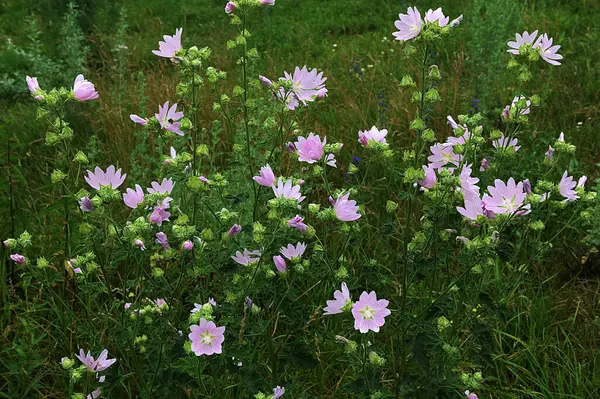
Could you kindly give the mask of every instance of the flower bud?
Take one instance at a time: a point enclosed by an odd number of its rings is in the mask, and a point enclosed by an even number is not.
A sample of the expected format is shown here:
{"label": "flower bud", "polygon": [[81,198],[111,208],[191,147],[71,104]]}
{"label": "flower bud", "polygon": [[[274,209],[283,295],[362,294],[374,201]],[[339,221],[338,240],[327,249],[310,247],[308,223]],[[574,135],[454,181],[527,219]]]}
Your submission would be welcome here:
{"label": "flower bud", "polygon": [[59,170],[55,169],[51,174],[51,180],[53,184],[55,184],[63,181],[67,176],[66,174]]}
{"label": "flower bud", "polygon": [[61,360],[61,364],[64,369],[67,370],[71,369],[73,366],[75,362],[71,359],[67,357],[63,357]]}
{"label": "flower bud", "polygon": [[412,130],[424,130],[426,126],[424,121],[420,118],[417,118],[410,122],[410,124],[409,128]]}
{"label": "flower bud", "polygon": [[189,251],[193,250],[194,246],[193,242],[189,240],[188,240],[184,242],[182,246],[184,250]]}
{"label": "flower bud", "polygon": [[8,248],[12,248],[17,244],[17,240],[13,239],[14,238],[10,238],[3,241],[3,245]]}
{"label": "flower bud", "polygon": [[388,213],[392,213],[396,211],[399,205],[396,202],[389,200],[386,203],[386,212]]}

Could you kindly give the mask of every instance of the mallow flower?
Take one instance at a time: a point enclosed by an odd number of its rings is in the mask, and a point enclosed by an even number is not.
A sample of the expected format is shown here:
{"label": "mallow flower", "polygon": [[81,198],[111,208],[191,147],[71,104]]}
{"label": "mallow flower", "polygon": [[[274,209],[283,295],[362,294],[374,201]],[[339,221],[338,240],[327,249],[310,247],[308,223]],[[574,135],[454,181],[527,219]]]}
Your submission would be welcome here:
{"label": "mallow flower", "polygon": [[132,188],[127,188],[125,194],[123,194],[123,198],[124,204],[128,207],[133,209],[137,208],[139,204],[143,203],[145,197],[143,189],[137,183],[135,186],[135,190],[131,189]]}
{"label": "mallow flower", "polygon": [[292,85],[292,91],[296,99],[306,105],[307,102],[312,102],[317,98],[321,98],[325,96],[327,92],[325,85],[326,78],[323,77],[323,72],[319,72],[316,68],[309,71],[305,65],[302,69],[296,67],[293,74],[284,71],[284,77],[279,79],[282,81],[290,81]]}
{"label": "mallow flower", "polygon": [[412,39],[416,37],[420,34],[422,27],[423,22],[421,18],[421,14],[416,7],[409,7],[406,14],[399,14],[399,20],[395,20],[395,26],[398,30],[397,32],[393,32],[392,35],[396,37],[396,40],[405,41]]}
{"label": "mallow flower", "polygon": [[130,119],[135,123],[142,125],[146,125],[148,122],[148,120],[139,116],[135,114],[130,114]]}
{"label": "mallow flower", "polygon": [[425,22],[429,24],[433,23],[437,21],[439,26],[442,27],[447,26],[449,21],[449,17],[444,15],[441,6],[435,10],[429,9],[426,13],[424,18]]}
{"label": "mallow flower", "polygon": [[346,283],[342,281],[341,287],[341,291],[337,289],[334,293],[334,300],[326,300],[327,305],[324,309],[324,314],[327,315],[338,314],[343,312],[343,308],[352,303],[350,295],[349,290]]}
{"label": "mallow flower", "polygon": [[155,193],[166,194],[171,194],[175,184],[171,178],[167,179],[168,178],[163,178],[162,182],[160,183],[153,181],[150,188],[147,188],[147,192],[151,194]]}
{"label": "mallow flower", "polygon": [[423,188],[427,188],[430,189],[434,187],[437,181],[437,178],[435,165],[431,164],[427,164],[429,165],[423,165],[422,167],[424,171],[424,179],[419,181],[418,180],[418,184]]}
{"label": "mallow flower", "polygon": [[161,106],[159,104],[159,112],[155,114],[156,119],[158,120],[162,128],[182,136],[184,135],[184,132],[180,130],[180,124],[179,120],[183,118],[184,115],[183,112],[177,112],[177,102],[170,107],[169,106],[169,100]]}
{"label": "mallow flower", "polygon": [[225,7],[225,13],[229,14],[233,12],[237,9],[237,4],[234,2],[228,1]]}
{"label": "mallow flower", "polygon": [[538,33],[538,29],[530,34],[526,31],[521,34],[516,33],[516,41],[510,41],[507,43],[510,48],[508,52],[516,55],[520,54],[519,48],[523,45],[533,45],[536,39]]}
{"label": "mallow flower", "polygon": [[79,200],[80,208],[83,212],[92,212],[94,209],[94,207],[89,197],[85,196],[86,197],[83,197]]}
{"label": "mallow flower", "polygon": [[29,90],[36,100],[39,101],[43,100],[43,96],[42,96],[36,93],[41,90],[41,89],[38,82],[36,77],[34,77],[26,76],[26,82]]}
{"label": "mallow flower", "polygon": [[561,46],[559,45],[552,45],[554,40],[544,33],[544,34],[540,36],[533,47],[539,49],[541,58],[547,62],[552,65],[562,65],[558,60],[563,59],[563,56],[557,53]]}
{"label": "mallow flower", "polygon": [[[285,393],[285,388],[283,387],[277,386],[277,387],[273,389],[273,394],[272,399],[280,399]],[[263,1],[269,1],[267,0],[260,0]],[[273,2],[276,0],[272,0]]]}
{"label": "mallow flower", "polygon": [[168,243],[168,239],[167,235],[163,232],[157,232],[155,236],[156,237],[155,242],[161,246],[165,251],[169,249],[170,247]]}
{"label": "mallow flower", "polygon": [[88,176],[84,176],[85,181],[93,188],[98,190],[102,187],[110,186],[114,189],[117,189],[124,181],[127,175],[125,174],[121,174],[121,169],[115,170],[115,166],[111,165],[104,172],[98,165],[93,172],[87,169]]}
{"label": "mallow flower", "polygon": [[164,41],[159,41],[159,50],[153,50],[152,52],[156,55],[161,57],[170,58],[174,60],[176,57],[175,53],[181,49],[181,40],[182,28],[178,28],[173,36],[164,35],[163,37]]}
{"label": "mallow flower", "polygon": [[504,136],[504,133],[502,133],[500,138],[497,140],[492,141],[493,146],[498,149],[502,148],[506,149],[512,147],[516,153],[519,149],[522,147],[517,145],[518,141],[518,139],[516,138],[510,139]]}
{"label": "mallow flower", "polygon": [[259,176],[254,176],[253,178],[256,182],[262,186],[269,187],[271,187],[275,182],[275,176],[269,164],[266,165],[260,169],[260,173]]}
{"label": "mallow flower", "polygon": [[90,82],[86,80],[82,74],[79,74],[76,78],[74,82],[73,91],[74,98],[80,101],[84,101],[96,99],[100,96],[96,91],[94,85]]}
{"label": "mallow flower", "polygon": [[359,296],[359,301],[353,304],[352,309],[352,314],[355,320],[354,327],[362,333],[366,333],[370,330],[375,332],[379,332],[380,327],[384,325],[385,321],[385,317],[389,316],[392,312],[387,307],[390,301],[383,299],[378,300],[375,291],[368,293],[365,291]]}
{"label": "mallow flower", "polygon": [[363,131],[359,131],[359,140],[358,140],[361,145],[365,147],[369,147],[370,143],[375,142],[386,144],[386,136],[388,132],[386,129],[379,130],[375,125],[369,130]]}
{"label": "mallow flower", "polygon": [[239,224],[235,224],[233,225],[232,225],[228,232],[228,237],[232,237],[240,233],[242,229],[242,228]]}
{"label": "mallow flower", "polygon": [[17,253],[15,254],[11,254],[10,257],[13,261],[19,264],[24,264],[26,260],[26,259],[24,256]]}
{"label": "mallow flower", "polygon": [[457,211],[464,217],[474,221],[477,220],[479,215],[484,215],[483,204],[481,199],[478,195],[473,196],[464,198],[464,207],[456,207]]}
{"label": "mallow flower", "polygon": [[324,147],[326,144],[326,138],[325,136],[321,142],[321,138],[313,133],[309,133],[309,137],[305,138],[301,136],[297,138],[299,139],[294,143],[300,162],[306,162],[312,164],[319,160],[323,157],[324,153]]}
{"label": "mallow flower", "polygon": [[261,252],[259,250],[251,251],[244,249],[243,253],[237,250],[235,256],[231,256],[232,259],[239,264],[244,265],[248,265],[259,261],[261,256]]}
{"label": "mallow flower", "polygon": [[354,221],[358,219],[362,216],[358,211],[359,208],[356,204],[356,200],[349,200],[349,193],[339,195],[335,201],[332,197],[329,197],[329,200],[333,207],[337,218],[342,221]]}
{"label": "mallow flower", "polygon": [[292,179],[288,179],[284,184],[283,179],[281,176],[278,180],[277,186],[273,185],[272,188],[276,197],[280,198],[293,199],[297,200],[298,203],[302,202],[305,198],[305,196],[302,196],[300,190],[300,185],[293,185]]}
{"label": "mallow flower", "polygon": [[170,208],[170,203],[173,199],[169,197],[167,197],[159,202],[154,208],[152,213],[149,218],[149,222],[161,226],[163,222],[168,221],[171,215],[172,214],[166,210]]}
{"label": "mallow flower", "polygon": [[484,194],[482,201],[485,209],[494,213],[495,214],[512,214],[518,211],[517,215],[522,215],[530,212],[530,204],[523,205],[527,195],[522,182],[516,183],[512,177],[505,183],[499,179],[495,179],[494,186],[488,186],[488,190],[489,194]]}
{"label": "mallow flower", "polygon": [[295,247],[291,244],[288,244],[287,247],[283,247],[279,250],[283,256],[289,260],[300,259],[308,246],[304,243],[302,243],[298,242]]}
{"label": "mallow flower", "polygon": [[308,228],[308,226],[302,221],[304,220],[301,216],[297,215],[295,217],[287,221],[287,225],[290,227],[296,228],[297,230],[301,232],[305,232]]}
{"label": "mallow flower", "polygon": [[286,272],[287,268],[287,265],[284,258],[282,256],[278,255],[276,256],[274,256],[273,259],[274,264],[278,271],[282,273]]}
{"label": "mallow flower", "polygon": [[572,176],[568,176],[568,172],[565,171],[559,183],[559,190],[561,195],[568,201],[573,201],[579,198],[576,191],[574,189],[577,184],[574,180]]}
{"label": "mallow flower", "polygon": [[430,163],[430,167],[437,169],[450,165],[457,168],[462,158],[462,156],[453,152],[453,144],[445,144],[437,143],[429,148],[432,154],[427,158]]}
{"label": "mallow flower", "polygon": [[192,350],[196,356],[218,354],[222,353],[222,344],[224,341],[224,336],[225,326],[217,327],[214,322],[205,320],[203,317],[198,325],[192,325],[190,328],[190,332],[188,336],[192,343]]}
{"label": "mallow flower", "polygon": [[463,195],[465,200],[470,199],[473,197],[479,197],[479,192],[480,188],[476,185],[479,181],[479,179],[471,176],[472,170],[472,164],[464,165],[461,171],[459,178]]}

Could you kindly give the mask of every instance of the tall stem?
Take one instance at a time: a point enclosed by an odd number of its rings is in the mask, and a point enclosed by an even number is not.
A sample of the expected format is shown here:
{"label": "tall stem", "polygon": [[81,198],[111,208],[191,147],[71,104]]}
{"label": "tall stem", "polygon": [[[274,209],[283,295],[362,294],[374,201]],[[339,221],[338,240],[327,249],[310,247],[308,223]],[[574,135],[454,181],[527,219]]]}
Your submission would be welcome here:
{"label": "tall stem", "polygon": [[[195,82],[196,68],[194,68],[192,72],[192,102],[191,106],[192,116],[192,125],[193,157],[193,167],[192,176],[195,178],[197,175],[197,130],[198,132],[197,123],[197,118],[196,95],[197,88]],[[193,217],[192,219],[194,227],[196,223],[197,209],[197,194],[195,191],[193,194]]]}

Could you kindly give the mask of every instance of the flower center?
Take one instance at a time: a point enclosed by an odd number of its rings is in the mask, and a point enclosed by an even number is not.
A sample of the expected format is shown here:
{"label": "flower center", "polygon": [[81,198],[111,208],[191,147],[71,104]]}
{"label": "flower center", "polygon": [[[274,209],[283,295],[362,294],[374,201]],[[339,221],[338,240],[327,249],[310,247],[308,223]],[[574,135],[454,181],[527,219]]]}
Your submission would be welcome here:
{"label": "flower center", "polygon": [[506,197],[503,198],[503,203],[502,207],[510,211],[516,210],[517,208],[516,199],[516,195],[514,195],[510,198]]}
{"label": "flower center", "polygon": [[360,312],[365,320],[373,320],[375,314],[375,310],[370,308],[368,305],[366,307],[360,311]]}
{"label": "flower center", "polygon": [[203,334],[201,334],[201,343],[205,345],[211,345],[213,340],[214,340],[215,336],[213,336],[208,330]]}

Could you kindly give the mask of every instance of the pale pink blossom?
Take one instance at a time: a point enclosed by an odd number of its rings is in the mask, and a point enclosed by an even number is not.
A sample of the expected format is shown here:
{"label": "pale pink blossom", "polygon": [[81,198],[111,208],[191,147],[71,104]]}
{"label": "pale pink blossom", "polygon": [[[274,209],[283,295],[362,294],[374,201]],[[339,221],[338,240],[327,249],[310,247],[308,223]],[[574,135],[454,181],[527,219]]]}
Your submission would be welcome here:
{"label": "pale pink blossom", "polygon": [[435,169],[439,169],[448,165],[455,167],[459,167],[458,166],[463,156],[454,153],[452,144],[443,144],[437,143],[429,148],[432,153],[428,158],[431,167]]}
{"label": "pale pink blossom", "polygon": [[516,33],[516,41],[510,41],[507,43],[510,48],[508,52],[516,55],[520,54],[519,48],[523,45],[532,45],[536,39],[538,32],[537,30],[530,34],[526,31],[522,34]]}
{"label": "pale pink blossom", "polygon": [[26,259],[23,255],[17,254],[11,254],[10,257],[13,261],[19,264],[24,264],[26,260]]}
{"label": "pale pink blossom", "polygon": [[478,396],[474,393],[472,393],[468,390],[467,389],[464,393],[467,397],[467,399],[478,399]]}
{"label": "pale pink blossom", "polygon": [[147,188],[147,192],[150,194],[156,193],[165,194],[171,194],[172,191],[175,183],[173,182],[172,178],[166,179],[168,178],[163,178],[162,182],[160,183],[153,181],[150,188]]}
{"label": "pale pink blossom", "polygon": [[84,101],[96,99],[100,96],[99,95],[94,86],[91,82],[87,81],[81,73],[76,78],[74,82],[73,91],[74,98],[80,101]]}
{"label": "pale pink blossom", "polygon": [[140,185],[135,184],[135,190],[131,189],[132,188],[127,188],[125,194],[123,194],[123,200],[126,206],[133,209],[137,208],[140,204],[144,202],[145,196],[143,190]]}
{"label": "pale pink blossom", "polygon": [[284,71],[284,77],[279,79],[282,81],[291,81],[292,85],[292,91],[297,100],[306,105],[307,102],[311,102],[327,93],[327,89],[325,87],[325,81],[328,79],[323,77],[323,72],[319,72],[316,68],[309,71],[305,65],[302,69],[296,67],[293,74]]}
{"label": "pale pink blossom", "polygon": [[393,32],[392,35],[396,37],[396,40],[405,41],[412,39],[416,37],[420,34],[422,27],[423,22],[421,18],[421,14],[416,7],[409,7],[406,14],[399,14],[399,20],[395,20],[395,26],[398,30],[397,32]]}
{"label": "pale pink blossom", "polygon": [[269,164],[266,165],[260,169],[260,173],[259,176],[254,176],[253,178],[259,185],[267,187],[271,187],[275,182],[275,176]]}
{"label": "pale pink blossom", "polygon": [[260,3],[265,6],[271,6],[275,5],[275,1],[277,0],[259,0]]}
{"label": "pale pink blossom", "polygon": [[545,154],[546,158],[548,161],[552,160],[553,156],[554,148],[551,146],[550,145],[546,153]]}
{"label": "pale pink blossom", "polygon": [[124,181],[127,175],[125,174],[121,174],[121,168],[115,171],[115,167],[110,164],[105,173],[98,165],[93,172],[87,169],[88,176],[84,176],[85,181],[93,188],[98,190],[102,187],[106,187],[110,186],[114,189],[117,189]]}
{"label": "pale pink blossom", "polygon": [[235,224],[233,225],[232,225],[228,232],[228,237],[232,237],[240,233],[242,229],[242,228],[239,224]]}
{"label": "pale pink blossom", "polygon": [[259,75],[259,79],[264,85],[268,87],[272,87],[273,86],[273,82],[269,79],[266,77],[262,75]]}
{"label": "pale pink blossom", "polygon": [[561,195],[568,201],[573,201],[579,198],[578,194],[574,189],[577,184],[574,180],[572,176],[568,176],[568,172],[565,171],[559,183],[559,190]]}
{"label": "pale pink blossom", "polygon": [[148,122],[148,120],[139,116],[135,114],[130,114],[130,119],[135,123],[142,125],[146,125]]}
{"label": "pale pink blossom", "polygon": [[561,46],[559,45],[552,45],[554,40],[544,33],[544,34],[540,36],[533,47],[539,49],[541,58],[552,65],[562,65],[558,60],[563,59],[563,56],[557,53]]}
{"label": "pale pink blossom", "polygon": [[298,203],[302,202],[305,198],[305,196],[302,196],[300,192],[300,185],[293,185],[292,179],[288,179],[284,184],[283,178],[279,177],[276,187],[275,185],[272,186],[275,196],[279,198],[293,199],[297,200]]}
{"label": "pale pink blossom", "polygon": [[583,175],[585,176],[580,177],[580,179],[579,179],[576,187],[579,188],[583,188],[585,185],[587,181],[587,176]]}
{"label": "pale pink blossom", "polygon": [[442,27],[447,26],[449,21],[449,17],[444,15],[441,6],[435,10],[429,9],[426,13],[424,18],[425,22],[429,24],[433,23],[437,21],[439,26]]}
{"label": "pale pink blossom", "polygon": [[343,312],[343,308],[352,303],[349,291],[346,283],[342,281],[341,287],[341,291],[337,289],[334,293],[334,300],[327,300],[327,305],[324,309],[324,314],[327,315],[338,314]]}
{"label": "pale pink blossom", "polygon": [[174,59],[176,58],[176,54],[181,48],[181,40],[182,28],[178,28],[173,36],[164,35],[163,37],[164,41],[159,41],[159,50],[151,50],[156,55],[162,57]]}
{"label": "pale pink blossom", "polygon": [[225,327],[216,327],[215,323],[201,318],[199,325],[192,325],[190,328],[189,338],[192,342],[192,350],[196,356],[218,354],[222,353],[222,344],[224,341],[224,335]]}
{"label": "pale pink blossom", "polygon": [[328,154],[325,159],[326,164],[329,166],[337,168],[335,156],[334,154]]}
{"label": "pale pink blossom", "polygon": [[282,256],[278,255],[276,256],[274,256],[273,259],[274,264],[278,271],[282,273],[286,272],[287,268],[287,266],[285,260]]}
{"label": "pale pink blossom", "polygon": [[81,350],[80,348],[79,355],[75,355],[90,371],[97,372],[104,371],[117,361],[114,359],[108,359],[108,353],[107,349],[104,349],[97,360],[94,360],[94,358],[88,350],[87,355],[82,348]]}
{"label": "pale pink blossom", "polygon": [[422,188],[426,188],[430,189],[434,187],[437,181],[437,176],[435,170],[436,170],[433,164],[429,164],[427,165],[423,165],[422,167],[424,171],[425,175],[423,180],[418,181],[418,183]]}
{"label": "pale pink blossom", "polygon": [[377,300],[375,291],[371,291],[370,293],[364,292],[359,296],[359,301],[353,304],[352,309],[352,313],[355,321],[354,328],[362,333],[366,333],[370,330],[375,332],[379,332],[380,327],[384,325],[385,321],[385,317],[389,316],[392,312],[386,307],[389,305],[389,301],[384,299]]}
{"label": "pale pink blossom", "polygon": [[304,253],[307,247],[306,243],[302,243],[298,242],[295,247],[291,244],[288,244],[287,247],[283,247],[279,250],[283,256],[289,260],[300,259]]}
{"label": "pale pink blossom", "polygon": [[375,125],[369,130],[363,131],[359,131],[359,140],[358,140],[361,145],[365,147],[369,147],[371,143],[375,142],[382,143],[386,144],[386,136],[388,132],[386,129],[379,130]]}
{"label": "pale pink blossom", "polygon": [[192,241],[191,240],[187,240],[183,243],[182,248],[187,251],[192,251],[194,247],[194,245]]}
{"label": "pale pink blossom", "polygon": [[34,77],[26,76],[26,81],[30,92],[38,102],[44,99],[41,95],[37,94],[38,91],[41,91],[41,89],[38,82],[36,77]]}
{"label": "pale pink blossom", "polygon": [[503,132],[500,138],[501,139],[495,140],[492,142],[493,146],[498,149],[500,148],[504,148],[506,149],[512,147],[516,153],[519,149],[522,147],[517,145],[518,141],[518,139],[516,138],[510,139],[504,136]]}
{"label": "pale pink blossom", "polygon": [[287,221],[287,226],[295,228],[301,232],[305,232],[306,231],[308,227],[303,221],[304,220],[301,216],[297,215],[295,217]]}
{"label": "pale pink blossom", "polygon": [[156,238],[155,242],[161,246],[165,251],[169,249],[171,247],[169,247],[167,235],[163,232],[157,232],[155,236],[156,236]]}
{"label": "pale pink blossom", "polygon": [[319,160],[323,157],[324,153],[323,147],[326,145],[326,136],[321,142],[321,138],[317,135],[310,133],[308,138],[298,137],[298,141],[294,143],[300,161],[305,162],[311,164]]}
{"label": "pale pink blossom", "polygon": [[481,163],[480,170],[481,172],[486,171],[489,167],[489,163],[487,159],[485,158],[483,158]]}
{"label": "pale pink blossom", "polygon": [[[277,387],[273,389],[273,395],[272,399],[280,399],[285,393],[285,388],[283,387],[277,386]],[[268,0],[260,0],[263,1],[270,1]],[[272,0],[273,2],[276,0]]]}
{"label": "pale pink blossom", "polygon": [[527,194],[524,190],[522,181],[517,184],[512,177],[505,183],[499,179],[495,179],[494,186],[488,186],[489,195],[485,193],[482,199],[484,208],[488,211],[490,211],[495,214],[512,214],[516,212],[519,216],[530,212],[530,204],[524,204]]}
{"label": "pale pink blossom", "polygon": [[332,197],[329,197],[329,200],[332,204],[337,218],[342,221],[354,221],[360,218],[362,215],[358,212],[359,208],[356,204],[356,200],[349,200],[349,193],[338,195],[337,200],[334,201]]}
{"label": "pale pink blossom", "polygon": [[482,201],[478,195],[466,198],[465,196],[464,203],[464,207],[456,207],[457,211],[466,218],[473,220],[477,220],[479,215],[485,215]]}
{"label": "pale pink blossom", "polygon": [[183,117],[184,113],[180,111],[177,111],[177,103],[176,103],[169,107],[169,100],[161,106],[159,104],[159,112],[154,115],[158,121],[163,129],[167,130],[182,136],[184,135],[184,132],[180,130],[180,121]]}
{"label": "pale pink blossom", "polygon": [[141,251],[144,251],[146,249],[143,241],[139,239],[136,239],[134,243]]}
{"label": "pale pink blossom", "polygon": [[479,194],[480,188],[476,185],[479,181],[479,179],[471,176],[472,170],[472,164],[464,165],[460,174],[459,180],[460,180],[461,187],[465,201],[469,200],[473,197],[479,198]]}
{"label": "pale pink blossom", "polygon": [[234,2],[228,1],[225,7],[225,11],[228,15],[229,14],[233,12],[237,9],[237,4]]}
{"label": "pale pink blossom", "polygon": [[230,257],[239,264],[244,265],[248,265],[259,261],[261,256],[261,252],[259,250],[251,251],[244,249],[243,253],[237,251],[235,256]]}
{"label": "pale pink blossom", "polygon": [[166,210],[170,208],[170,203],[173,199],[167,196],[166,198],[158,202],[149,218],[149,222],[161,226],[163,222],[168,221],[171,215],[172,214]]}
{"label": "pale pink blossom", "polygon": [[86,197],[83,197],[79,200],[80,208],[83,212],[92,212],[94,209],[94,207],[89,197],[85,196]]}
{"label": "pale pink blossom", "polygon": [[[86,398],[87,399],[96,399],[100,396],[101,392],[101,388],[99,387],[97,387],[92,393],[87,395]],[[105,376],[100,377],[103,379],[104,377]],[[99,381],[102,382],[104,381]]]}

